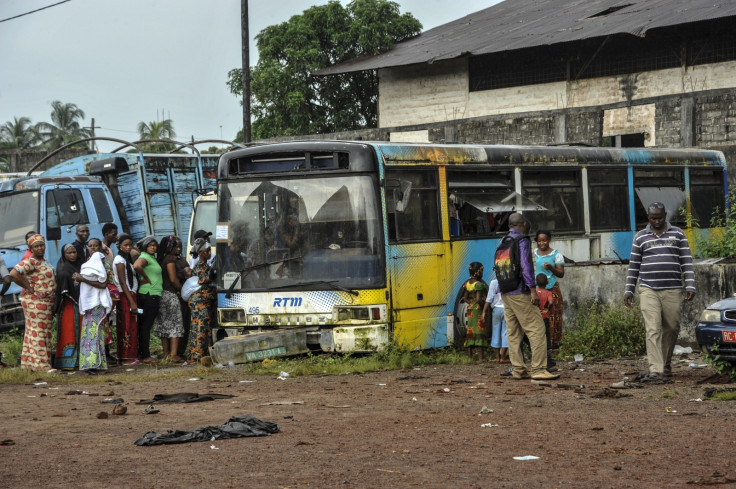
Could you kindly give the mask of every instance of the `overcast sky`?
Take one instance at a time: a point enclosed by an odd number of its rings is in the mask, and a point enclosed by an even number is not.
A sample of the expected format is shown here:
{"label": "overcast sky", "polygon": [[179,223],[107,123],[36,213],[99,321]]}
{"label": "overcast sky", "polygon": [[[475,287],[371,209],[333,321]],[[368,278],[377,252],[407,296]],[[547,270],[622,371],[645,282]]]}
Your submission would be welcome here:
{"label": "overcast sky", "polygon": [[[50,122],[51,102],[76,103],[85,113],[85,126],[95,118],[96,135],[132,141],[137,139],[137,123],[171,118],[179,140],[221,138],[231,140],[242,126],[242,110],[238,100],[228,90],[226,83],[228,70],[241,66],[240,0],[74,0],[7,21],[1,20],[55,4],[62,0],[0,0],[0,125],[22,115],[34,122]],[[398,0],[402,12],[411,12],[426,30],[495,4],[500,0]],[[327,4],[327,0],[249,0],[251,51],[251,66],[255,65],[257,53],[253,37],[265,27],[283,22],[313,5]],[[104,150],[111,150],[118,143],[97,143]]]}

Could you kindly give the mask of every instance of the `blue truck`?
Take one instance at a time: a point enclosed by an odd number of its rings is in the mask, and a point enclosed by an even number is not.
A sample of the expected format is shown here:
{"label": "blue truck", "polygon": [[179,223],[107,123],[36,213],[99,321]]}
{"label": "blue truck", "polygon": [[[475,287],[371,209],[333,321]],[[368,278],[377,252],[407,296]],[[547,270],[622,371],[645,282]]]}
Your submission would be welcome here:
{"label": "blue truck", "polygon": [[[181,237],[187,249],[190,223],[194,201],[198,195],[215,189],[218,155],[115,153],[85,155],[63,162],[37,175],[16,178],[0,182],[0,253],[9,268],[18,263],[27,248],[24,239],[26,233],[33,230],[45,236],[47,243],[46,257],[55,267],[62,246],[75,240],[77,226],[83,224],[89,225],[91,237],[102,237],[101,229],[104,223],[113,222],[122,230],[132,235],[135,239],[152,234],[160,237],[171,234]],[[0,331],[23,327],[23,319],[19,298],[20,288],[14,284],[2,299],[0,310]]]}

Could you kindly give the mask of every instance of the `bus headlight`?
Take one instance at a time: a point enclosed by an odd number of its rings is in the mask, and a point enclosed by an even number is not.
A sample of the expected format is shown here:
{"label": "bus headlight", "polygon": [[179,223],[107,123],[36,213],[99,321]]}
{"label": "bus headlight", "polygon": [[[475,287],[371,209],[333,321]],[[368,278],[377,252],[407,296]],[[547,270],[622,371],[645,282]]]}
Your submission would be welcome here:
{"label": "bus headlight", "polygon": [[219,319],[221,323],[246,323],[246,315],[244,309],[219,309]]}

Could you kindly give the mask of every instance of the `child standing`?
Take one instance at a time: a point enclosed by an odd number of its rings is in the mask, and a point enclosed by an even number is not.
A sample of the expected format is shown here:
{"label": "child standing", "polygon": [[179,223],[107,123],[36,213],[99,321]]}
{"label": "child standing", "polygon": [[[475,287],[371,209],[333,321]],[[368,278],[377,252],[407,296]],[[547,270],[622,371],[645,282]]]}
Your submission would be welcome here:
{"label": "child standing", "polygon": [[466,312],[467,323],[466,336],[464,346],[468,348],[469,358],[473,358],[473,351],[478,349],[478,356],[480,360],[484,360],[485,354],[485,350],[489,345],[486,324],[481,314],[486,297],[488,288],[486,284],[482,279],[483,275],[483,265],[479,262],[472,262],[469,266],[470,279],[463,286],[464,290],[463,299],[468,305]]}
{"label": "child standing", "polygon": [[491,347],[496,349],[496,363],[509,363],[508,354],[508,348],[506,326],[506,322],[504,316],[504,307],[500,291],[498,285],[498,281],[494,279],[490,282],[488,295],[485,303],[481,317],[481,321],[487,323],[487,318],[489,314],[489,308],[492,312],[490,313],[492,321]]}
{"label": "child standing", "polygon": [[537,287],[536,289],[539,300],[539,307],[545,325],[547,348],[547,370],[553,372],[557,370],[555,366],[556,362],[551,358],[550,347],[551,349],[550,334],[550,312],[549,310],[553,302],[553,295],[551,291],[546,289],[548,283],[547,276],[543,273],[538,273],[535,278]]}

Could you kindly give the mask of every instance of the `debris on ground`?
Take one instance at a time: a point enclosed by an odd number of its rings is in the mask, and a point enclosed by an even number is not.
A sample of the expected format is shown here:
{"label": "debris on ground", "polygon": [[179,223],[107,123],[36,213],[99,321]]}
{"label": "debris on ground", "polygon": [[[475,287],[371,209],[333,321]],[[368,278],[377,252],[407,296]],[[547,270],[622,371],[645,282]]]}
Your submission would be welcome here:
{"label": "debris on ground", "polygon": [[630,394],[623,393],[617,390],[609,388],[604,388],[604,389],[592,395],[593,398],[615,398],[632,397],[632,395]]}
{"label": "debris on ground", "polygon": [[714,388],[709,388],[705,390],[704,394],[704,398],[708,399],[713,397],[715,394],[732,392],[736,391],[736,388],[724,388],[720,389]]}
{"label": "debris on ground", "polygon": [[210,393],[201,395],[197,393],[178,393],[174,394],[155,394],[153,399],[140,400],[136,404],[141,405],[145,404],[164,403],[186,403],[210,401],[218,399],[223,399],[237,397],[232,395]]}
{"label": "debris on ground", "polygon": [[201,441],[211,441],[223,439],[259,436],[268,436],[279,431],[279,426],[275,423],[261,420],[250,415],[244,415],[232,417],[223,425],[202,427],[191,431],[171,430],[164,434],[159,434],[151,430],[133,444],[137,446],[149,446],[165,444],[174,444]]}
{"label": "debris on ground", "polygon": [[112,414],[117,415],[125,415],[127,412],[127,407],[121,404],[117,404],[113,409]]}

